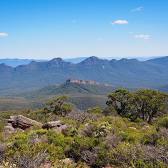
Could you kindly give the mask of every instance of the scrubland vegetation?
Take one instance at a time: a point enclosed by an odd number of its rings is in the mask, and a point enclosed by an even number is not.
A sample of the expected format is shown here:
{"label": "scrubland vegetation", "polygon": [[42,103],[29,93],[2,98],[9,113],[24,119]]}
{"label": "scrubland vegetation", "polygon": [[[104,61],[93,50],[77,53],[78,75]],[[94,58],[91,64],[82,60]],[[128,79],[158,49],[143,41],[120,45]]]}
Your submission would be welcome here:
{"label": "scrubland vegetation", "polygon": [[[100,168],[104,167],[109,168],[167,168],[168,162],[168,95],[157,91],[149,90],[140,90],[133,92],[123,89],[119,89],[109,94],[106,108],[102,109],[99,107],[90,108],[84,112],[76,110],[75,106],[69,103],[67,97],[63,96],[54,98],[47,103],[44,108],[35,111],[29,110],[25,111],[5,112],[1,112],[0,135],[0,163],[3,167],[30,168],[44,167],[63,168]],[[3,129],[5,124],[5,119],[9,118],[10,115],[15,115],[20,114],[40,122],[45,123],[49,121],[55,121],[59,120],[64,123],[68,128],[62,132],[59,132],[52,129],[32,128],[24,131],[19,130],[5,139]]]}

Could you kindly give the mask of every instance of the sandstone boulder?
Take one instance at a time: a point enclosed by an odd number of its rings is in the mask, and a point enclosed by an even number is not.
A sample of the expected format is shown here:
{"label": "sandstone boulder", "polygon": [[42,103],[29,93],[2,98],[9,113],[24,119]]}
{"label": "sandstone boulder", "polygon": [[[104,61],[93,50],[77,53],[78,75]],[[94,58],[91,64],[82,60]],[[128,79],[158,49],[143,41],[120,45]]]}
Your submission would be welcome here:
{"label": "sandstone boulder", "polygon": [[45,123],[42,127],[44,129],[48,129],[46,130],[51,129],[52,129],[59,132],[63,133],[67,130],[68,126],[62,123],[60,122],[62,121],[57,120],[59,121],[53,121]]}
{"label": "sandstone boulder", "polygon": [[15,129],[19,128],[20,129],[25,130],[29,128],[34,126],[35,127],[41,127],[42,125],[42,124],[34,120],[28,118],[21,115],[16,115],[18,116],[10,116],[10,119],[7,120],[8,123],[12,125],[11,126]]}

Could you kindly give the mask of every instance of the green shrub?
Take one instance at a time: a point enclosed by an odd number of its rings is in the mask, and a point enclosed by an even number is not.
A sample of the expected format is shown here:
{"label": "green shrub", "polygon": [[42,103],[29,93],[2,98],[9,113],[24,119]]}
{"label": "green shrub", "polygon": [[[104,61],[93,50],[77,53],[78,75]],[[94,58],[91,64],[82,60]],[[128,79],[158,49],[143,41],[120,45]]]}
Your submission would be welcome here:
{"label": "green shrub", "polygon": [[160,118],[158,121],[158,127],[166,127],[164,128],[168,129],[168,116],[167,116]]}
{"label": "green shrub", "polygon": [[143,139],[142,143],[146,145],[155,145],[153,146],[157,145],[159,139],[159,135],[156,133],[152,133],[154,134],[146,135],[144,136]]}
{"label": "green shrub", "polygon": [[94,108],[90,108],[86,111],[89,113],[94,114],[102,114],[102,109],[99,107],[92,107]]}
{"label": "green shrub", "polygon": [[59,146],[63,148],[64,150],[69,143],[70,145],[73,139],[72,137],[67,137],[60,133],[56,133],[55,131],[49,131],[47,132],[48,142],[50,144],[54,144],[55,146]]}
{"label": "green shrub", "polygon": [[67,149],[66,154],[68,157],[73,158],[76,162],[77,160],[77,162],[81,160],[82,156],[82,152],[87,150],[91,151],[96,145],[97,147],[98,142],[95,138],[83,137],[78,137],[80,136],[76,137],[75,138],[74,140],[69,147],[69,149]]}

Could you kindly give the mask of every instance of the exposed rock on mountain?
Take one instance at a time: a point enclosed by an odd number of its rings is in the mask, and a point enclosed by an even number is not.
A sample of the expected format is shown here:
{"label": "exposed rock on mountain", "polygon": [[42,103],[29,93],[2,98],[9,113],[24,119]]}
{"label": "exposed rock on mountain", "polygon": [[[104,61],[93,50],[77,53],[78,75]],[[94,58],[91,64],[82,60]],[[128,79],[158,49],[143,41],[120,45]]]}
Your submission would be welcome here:
{"label": "exposed rock on mountain", "polygon": [[68,79],[67,81],[66,79],[66,84],[71,84],[69,83],[78,84],[82,84],[87,85],[85,84],[94,85],[99,85],[101,84],[97,82],[92,80],[84,80],[72,79]]}

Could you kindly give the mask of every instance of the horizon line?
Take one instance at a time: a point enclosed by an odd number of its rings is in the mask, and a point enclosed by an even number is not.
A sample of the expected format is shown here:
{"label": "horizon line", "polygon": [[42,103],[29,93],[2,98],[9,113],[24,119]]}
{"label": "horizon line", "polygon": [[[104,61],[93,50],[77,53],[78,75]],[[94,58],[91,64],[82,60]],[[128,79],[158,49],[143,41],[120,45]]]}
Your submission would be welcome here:
{"label": "horizon line", "polygon": [[14,60],[12,59],[21,60],[40,60],[38,61],[45,60],[51,60],[55,58],[60,58],[64,60],[71,59],[85,58],[96,57],[100,59],[124,59],[122,58],[131,59],[143,59],[154,58],[158,58],[167,57],[168,55],[154,56],[138,56],[132,57],[134,56],[127,56],[121,57],[117,56],[119,57],[111,56],[103,57],[101,56],[91,55],[89,56],[85,56],[69,57],[65,57],[57,56],[49,58],[26,58],[22,57],[24,58],[14,57],[12,58],[8,57],[0,58],[0,60]]}

